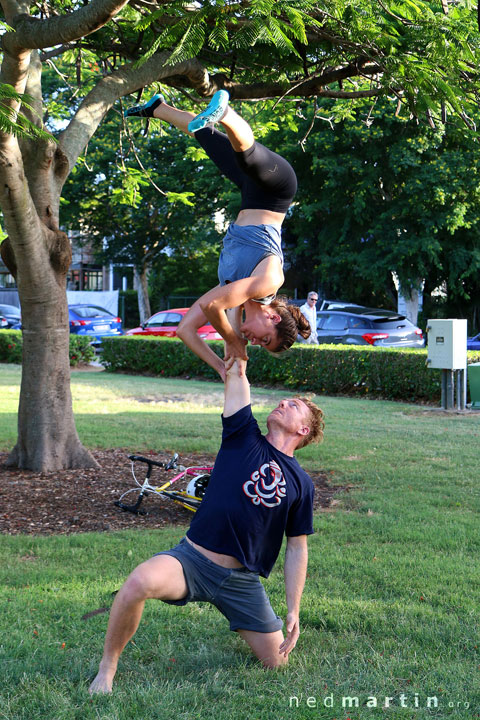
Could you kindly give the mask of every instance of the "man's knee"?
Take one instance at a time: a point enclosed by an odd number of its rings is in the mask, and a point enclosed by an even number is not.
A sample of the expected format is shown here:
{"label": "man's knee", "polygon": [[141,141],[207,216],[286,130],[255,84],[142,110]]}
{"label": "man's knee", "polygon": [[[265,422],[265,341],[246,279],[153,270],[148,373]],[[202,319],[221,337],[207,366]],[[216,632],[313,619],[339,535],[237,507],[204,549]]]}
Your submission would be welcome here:
{"label": "man's knee", "polygon": [[270,633],[264,633],[239,629],[238,632],[253,652],[258,659],[266,669],[274,669],[286,665],[289,657],[285,657],[284,653],[280,653],[279,648],[284,639],[282,631],[277,631]]}
{"label": "man's knee", "polygon": [[130,599],[139,601],[148,599],[171,600],[178,600],[186,596],[187,588],[182,566],[177,559],[168,555],[159,555],[150,559],[135,568],[126,581],[122,589],[123,594],[128,593]]}
{"label": "man's knee", "polygon": [[147,599],[151,594],[153,587],[153,579],[148,571],[141,564],[128,576],[122,588],[122,592],[124,595],[128,595],[129,599],[138,601]]}

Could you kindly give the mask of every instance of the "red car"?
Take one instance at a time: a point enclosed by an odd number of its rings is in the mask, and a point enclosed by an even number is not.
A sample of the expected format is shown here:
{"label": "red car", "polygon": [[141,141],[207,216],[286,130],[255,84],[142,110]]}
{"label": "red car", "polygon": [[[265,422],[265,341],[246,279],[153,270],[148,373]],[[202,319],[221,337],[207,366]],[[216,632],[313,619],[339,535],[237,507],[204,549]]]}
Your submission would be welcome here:
{"label": "red car", "polygon": [[[190,308],[177,308],[158,312],[149,318],[142,326],[129,330],[124,334],[129,335],[160,336],[167,337],[175,337],[177,333],[177,328],[182,318]],[[213,327],[209,322],[198,329],[198,334],[205,340],[222,340],[221,336]]]}

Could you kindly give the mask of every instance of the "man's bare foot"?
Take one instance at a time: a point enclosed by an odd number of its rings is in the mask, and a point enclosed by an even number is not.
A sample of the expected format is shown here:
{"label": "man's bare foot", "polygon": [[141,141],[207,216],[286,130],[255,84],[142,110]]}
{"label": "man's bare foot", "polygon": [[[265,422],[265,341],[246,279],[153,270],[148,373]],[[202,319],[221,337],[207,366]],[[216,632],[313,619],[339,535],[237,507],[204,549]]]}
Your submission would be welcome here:
{"label": "man's bare foot", "polygon": [[108,694],[112,692],[113,678],[113,674],[102,673],[100,670],[99,672],[91,684],[89,688],[89,692],[91,695],[96,694]]}

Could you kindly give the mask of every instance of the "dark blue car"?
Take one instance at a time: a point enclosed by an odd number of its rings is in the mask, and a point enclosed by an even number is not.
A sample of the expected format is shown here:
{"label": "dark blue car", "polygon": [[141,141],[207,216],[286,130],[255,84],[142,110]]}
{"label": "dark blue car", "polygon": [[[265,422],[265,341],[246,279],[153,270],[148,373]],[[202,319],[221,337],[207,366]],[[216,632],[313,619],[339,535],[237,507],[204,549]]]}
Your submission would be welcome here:
{"label": "dark blue car", "polygon": [[467,350],[475,350],[480,351],[480,333],[475,336],[471,338],[467,338]]}
{"label": "dark blue car", "polygon": [[100,345],[103,337],[122,335],[122,323],[120,318],[115,316],[103,308],[97,306],[86,304],[77,304],[73,305],[69,305],[69,317],[70,333],[73,333],[89,337],[92,345]]}
{"label": "dark blue car", "polygon": [[13,328],[21,323],[21,313],[19,307],[8,304],[0,304],[0,316],[6,319],[7,323],[6,327]]}

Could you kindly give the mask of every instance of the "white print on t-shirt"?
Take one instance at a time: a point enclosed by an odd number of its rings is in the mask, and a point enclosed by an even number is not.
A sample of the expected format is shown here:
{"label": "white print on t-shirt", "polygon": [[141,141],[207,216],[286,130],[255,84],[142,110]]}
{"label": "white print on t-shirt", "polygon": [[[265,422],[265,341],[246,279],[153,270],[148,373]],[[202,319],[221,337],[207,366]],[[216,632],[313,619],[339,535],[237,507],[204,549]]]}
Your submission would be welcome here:
{"label": "white print on t-shirt", "polygon": [[243,486],[243,491],[252,501],[253,505],[262,505],[269,508],[275,507],[280,504],[282,500],[286,495],[286,483],[279,465],[273,460],[268,463],[263,464],[258,470],[252,473],[250,480],[246,481]]}

